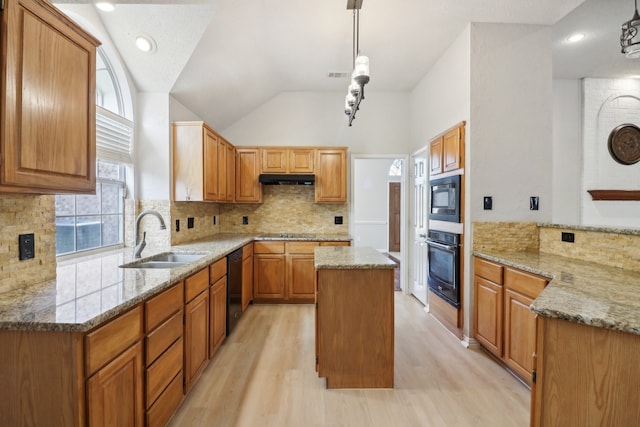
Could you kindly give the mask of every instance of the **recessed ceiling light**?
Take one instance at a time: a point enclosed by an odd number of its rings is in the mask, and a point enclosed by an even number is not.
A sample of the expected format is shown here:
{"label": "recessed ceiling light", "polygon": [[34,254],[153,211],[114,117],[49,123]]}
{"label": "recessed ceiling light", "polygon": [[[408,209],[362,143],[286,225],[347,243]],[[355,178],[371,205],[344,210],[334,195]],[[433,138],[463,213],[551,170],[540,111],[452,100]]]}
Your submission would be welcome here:
{"label": "recessed ceiling light", "polygon": [[136,45],[141,51],[145,52],[150,53],[155,51],[156,47],[154,40],[150,37],[145,35],[141,35],[136,37]]}
{"label": "recessed ceiling light", "polygon": [[95,5],[97,8],[103,11],[110,12],[115,10],[115,6],[113,3],[109,2],[97,2]]}
{"label": "recessed ceiling light", "polygon": [[567,38],[567,41],[571,43],[575,43],[584,39],[585,38],[585,34],[583,33],[576,33]]}

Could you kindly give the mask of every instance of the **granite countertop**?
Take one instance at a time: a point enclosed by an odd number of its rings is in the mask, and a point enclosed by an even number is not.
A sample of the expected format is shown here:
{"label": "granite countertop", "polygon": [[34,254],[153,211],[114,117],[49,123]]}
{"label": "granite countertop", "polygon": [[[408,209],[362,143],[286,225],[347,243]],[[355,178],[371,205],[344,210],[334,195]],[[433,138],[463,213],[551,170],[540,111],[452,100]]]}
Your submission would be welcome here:
{"label": "granite countertop", "polygon": [[563,319],[579,323],[640,335],[640,272],[607,266],[539,252],[475,252],[474,255],[551,279],[550,283],[534,301],[530,308],[534,312],[543,316]]}
{"label": "granite countertop", "polygon": [[[131,247],[58,262],[56,279],[0,294],[0,330],[55,331],[84,332],[110,319],[168,288],[175,283],[187,277],[250,242],[263,239],[263,235],[233,234],[219,234],[199,241],[162,248],[147,247],[143,253],[142,261],[157,254],[172,251],[204,254],[202,258],[182,267],[167,269],[120,268],[120,266],[134,261]],[[351,237],[343,235],[306,235],[302,237],[277,238],[281,240],[349,241]]]}
{"label": "granite countertop", "polygon": [[393,269],[398,265],[393,261],[375,249],[368,247],[318,247],[314,249],[315,259],[315,269]]}

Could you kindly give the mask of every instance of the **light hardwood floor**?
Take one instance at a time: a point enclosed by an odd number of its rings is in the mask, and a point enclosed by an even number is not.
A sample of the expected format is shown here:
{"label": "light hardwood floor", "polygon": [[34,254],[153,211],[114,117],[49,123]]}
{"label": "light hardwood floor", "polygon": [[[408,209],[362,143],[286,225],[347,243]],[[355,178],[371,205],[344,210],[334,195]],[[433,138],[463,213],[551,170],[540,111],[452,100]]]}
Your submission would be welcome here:
{"label": "light hardwood floor", "polygon": [[491,426],[527,426],[529,422],[529,391],[481,350],[464,349],[461,343],[425,312],[422,305],[412,297],[395,292],[395,389],[327,390],[323,379],[318,378],[314,368],[315,322],[313,305],[251,305],[234,331],[221,347],[172,420],[171,426],[385,426]]}

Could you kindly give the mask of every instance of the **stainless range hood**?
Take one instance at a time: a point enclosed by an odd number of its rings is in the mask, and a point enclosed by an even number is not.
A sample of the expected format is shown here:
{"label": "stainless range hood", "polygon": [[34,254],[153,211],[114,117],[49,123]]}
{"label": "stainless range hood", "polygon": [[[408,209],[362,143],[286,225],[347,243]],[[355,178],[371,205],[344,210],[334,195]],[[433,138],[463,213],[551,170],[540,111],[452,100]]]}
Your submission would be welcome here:
{"label": "stainless range hood", "polygon": [[259,182],[265,185],[313,185],[315,181],[315,175],[309,174],[259,174]]}

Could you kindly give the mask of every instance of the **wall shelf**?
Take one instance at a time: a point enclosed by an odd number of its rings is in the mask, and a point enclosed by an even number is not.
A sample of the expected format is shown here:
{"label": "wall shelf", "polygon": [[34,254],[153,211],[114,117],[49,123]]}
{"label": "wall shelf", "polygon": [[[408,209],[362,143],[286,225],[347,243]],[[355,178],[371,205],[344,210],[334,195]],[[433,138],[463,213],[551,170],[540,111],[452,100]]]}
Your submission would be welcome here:
{"label": "wall shelf", "polygon": [[640,190],[587,190],[591,195],[593,200],[621,201],[640,201]]}

